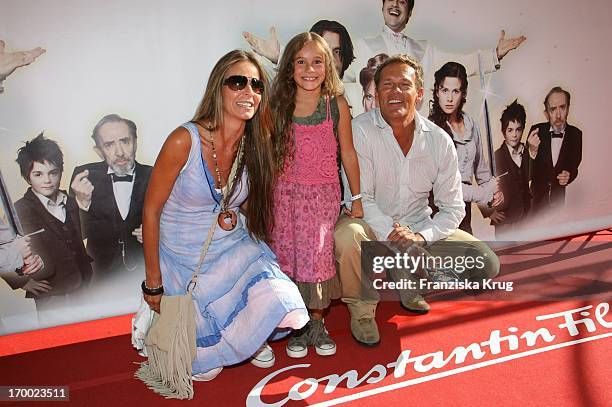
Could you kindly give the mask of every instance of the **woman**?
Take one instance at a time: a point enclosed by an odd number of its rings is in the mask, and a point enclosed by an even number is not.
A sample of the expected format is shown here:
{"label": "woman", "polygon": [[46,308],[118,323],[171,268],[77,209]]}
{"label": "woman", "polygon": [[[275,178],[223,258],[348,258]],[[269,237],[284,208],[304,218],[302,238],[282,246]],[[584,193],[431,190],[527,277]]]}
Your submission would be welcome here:
{"label": "woman", "polygon": [[362,104],[365,112],[366,112],[374,108],[378,108],[378,102],[376,98],[376,93],[374,79],[375,74],[378,67],[384,61],[390,57],[386,54],[382,53],[376,55],[368,60],[367,66],[360,71],[359,80],[363,90]]}
{"label": "woman", "polygon": [[[498,190],[497,181],[491,174],[482,154],[483,149],[478,124],[468,115],[462,109],[466,101],[468,81],[465,66],[455,62],[446,62],[435,74],[435,80],[433,92],[433,100],[430,109],[429,119],[447,132],[452,138],[457,150],[459,169],[461,174],[463,195],[466,207],[466,215],[458,228],[472,234],[471,221],[471,201],[482,206],[486,205],[497,206],[503,202],[503,195]],[[477,185],[472,185],[472,177],[476,177]]]}
{"label": "woman", "polygon": [[[152,172],[143,212],[143,228],[146,276],[144,291],[163,291],[168,295],[181,295],[185,293],[212,224],[218,224],[192,294],[196,307],[196,334],[197,352],[192,369],[195,380],[212,380],[224,366],[238,363],[254,355],[251,362],[259,367],[271,367],[274,362],[273,350],[264,342],[271,336],[278,337],[288,333],[289,328],[299,329],[308,322],[308,314],[296,286],[281,272],[270,249],[263,242],[269,238],[273,174],[270,139],[271,119],[266,91],[267,81],[263,69],[252,54],[237,49],[223,56],[213,68],[204,96],[192,121],[174,130],[164,144]],[[161,295],[144,295],[144,299],[154,311],[159,312]],[[240,209],[245,212],[246,226],[237,214]],[[235,161],[234,176],[230,174]],[[229,191],[227,183],[235,185]],[[276,327],[285,329],[275,333]]]}

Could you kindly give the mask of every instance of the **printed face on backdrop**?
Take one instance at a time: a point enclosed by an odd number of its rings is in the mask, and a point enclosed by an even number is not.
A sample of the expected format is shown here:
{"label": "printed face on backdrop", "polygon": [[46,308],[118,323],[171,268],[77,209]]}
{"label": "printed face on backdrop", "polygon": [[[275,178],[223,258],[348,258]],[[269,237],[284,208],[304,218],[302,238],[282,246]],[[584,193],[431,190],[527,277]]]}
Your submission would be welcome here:
{"label": "printed face on backdrop", "polygon": [[378,107],[378,102],[376,96],[376,90],[374,81],[372,80],[365,90],[364,92],[363,103],[364,111],[366,112],[370,110]]}
{"label": "printed face on backdrop", "polygon": [[521,140],[523,134],[524,128],[520,122],[516,121],[509,121],[506,129],[504,133],[504,138],[507,144],[512,148],[517,148]]}
{"label": "printed face on backdrop", "polygon": [[565,129],[569,108],[565,94],[561,92],[554,92],[549,96],[546,109],[545,114],[549,122],[555,131],[556,132],[561,132]]}
{"label": "printed face on backdrop", "polygon": [[423,94],[423,88],[417,89],[416,80],[416,73],[414,68],[404,63],[391,63],[383,68],[381,72],[377,92],[378,102],[381,113],[384,119],[389,123],[398,119],[407,119],[416,112],[416,106],[422,98]]}
{"label": "printed face on backdrop", "polygon": [[308,41],[304,45],[295,55],[294,62],[294,73],[293,78],[298,88],[307,91],[313,91],[320,88],[325,79],[325,53],[317,44],[312,41]]}
{"label": "printed face on backdrop", "polygon": [[31,170],[28,175],[29,183],[32,187],[33,191],[50,199],[55,201],[59,188],[62,172],[56,165],[46,161],[43,163],[35,161]]}
{"label": "printed face on backdrop", "polygon": [[249,61],[240,61],[230,66],[225,74],[225,79],[235,76],[243,76],[249,79],[243,89],[233,90],[229,85],[224,85],[222,91],[224,120],[234,118],[246,121],[251,119],[257,112],[262,96],[253,90],[252,79],[261,79],[259,71],[255,65]]}
{"label": "printed face on backdrop", "polygon": [[461,79],[454,77],[446,77],[438,89],[438,102],[442,110],[449,115],[456,112],[463,97],[461,89]]}
{"label": "printed face on backdrop", "polygon": [[401,32],[407,24],[410,17],[408,1],[404,0],[385,0],[382,7],[382,11],[385,25],[395,32]]}
{"label": "printed face on backdrop", "polygon": [[331,49],[334,60],[333,59],[335,69],[340,77],[342,73],[342,68],[343,62],[341,56],[340,34],[329,31],[325,31],[322,36],[322,37],[327,43]]}
{"label": "printed face on backdrop", "polygon": [[128,125],[122,121],[106,123],[98,129],[97,138],[97,145],[93,148],[97,153],[117,175],[125,175],[134,168],[136,151],[136,140],[134,136],[130,134]]}

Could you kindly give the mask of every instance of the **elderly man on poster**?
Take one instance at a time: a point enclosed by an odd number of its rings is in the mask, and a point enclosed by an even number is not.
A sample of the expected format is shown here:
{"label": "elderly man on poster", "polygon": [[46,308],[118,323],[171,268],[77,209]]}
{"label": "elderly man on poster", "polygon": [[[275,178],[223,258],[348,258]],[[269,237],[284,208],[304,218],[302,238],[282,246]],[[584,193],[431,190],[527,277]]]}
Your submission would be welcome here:
{"label": "elderly man on poster", "polygon": [[74,195],[80,209],[83,237],[87,239],[87,252],[94,260],[93,267],[94,271],[93,284],[114,279],[127,273],[134,274],[141,279],[143,275],[142,212],[145,194],[151,172],[151,166],[141,164],[136,161],[137,139],[137,128],[134,122],[115,114],[110,114],[102,118],[93,129],[92,136],[95,143],[94,150],[104,161],[81,165],[75,169],[71,179],[71,194]]}
{"label": "elderly man on poster", "polygon": [[558,85],[549,91],[544,100],[545,114],[547,121],[532,126],[527,141],[532,168],[531,177],[532,210],[535,213],[561,207],[565,204],[566,187],[576,179],[582,158],[582,131],[578,128],[567,123],[567,119],[569,112],[571,97],[570,93]]}
{"label": "elderly man on poster", "polygon": [[[466,271],[465,278],[475,281],[496,276],[499,271],[499,259],[488,246],[471,235],[457,228],[465,213],[461,189],[461,176],[458,169],[457,154],[450,137],[440,128],[419,114],[415,108],[423,96],[422,68],[413,58],[397,54],[381,64],[375,76],[375,84],[380,107],[363,114],[353,120],[352,125],[355,147],[359,157],[364,213],[363,222],[342,215],[336,225],[334,234],[336,259],[339,264],[339,273],[342,285],[342,301],[348,304],[351,317],[351,331],[354,338],[364,346],[375,346],[380,340],[375,315],[379,295],[366,273],[361,270],[361,242],[376,241],[392,241],[401,247],[415,243],[427,246],[427,251],[434,256],[465,256],[468,252],[485,259],[481,268],[472,268]],[[417,290],[399,290],[401,304],[406,310],[420,314],[428,312],[429,306]],[[432,188],[439,212],[432,217],[428,202],[429,192]],[[449,250],[449,242],[458,242],[454,244],[466,249]]]}

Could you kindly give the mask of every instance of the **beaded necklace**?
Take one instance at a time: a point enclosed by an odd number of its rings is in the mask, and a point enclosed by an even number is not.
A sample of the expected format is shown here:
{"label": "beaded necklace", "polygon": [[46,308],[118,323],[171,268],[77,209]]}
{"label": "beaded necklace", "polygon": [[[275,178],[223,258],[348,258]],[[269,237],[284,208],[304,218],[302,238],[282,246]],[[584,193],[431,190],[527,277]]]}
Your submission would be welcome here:
{"label": "beaded necklace", "polygon": [[237,179],[241,176],[243,160],[244,146],[244,134],[241,139],[236,158],[235,158],[225,187],[222,187],[221,176],[218,163],[217,154],[215,147],[213,135],[211,131],[211,139],[212,155],[215,167],[215,172],[217,176],[217,181],[221,191],[220,210],[218,217],[218,224],[223,230],[230,231],[236,227],[237,221],[237,213],[227,208],[230,199],[235,189]]}

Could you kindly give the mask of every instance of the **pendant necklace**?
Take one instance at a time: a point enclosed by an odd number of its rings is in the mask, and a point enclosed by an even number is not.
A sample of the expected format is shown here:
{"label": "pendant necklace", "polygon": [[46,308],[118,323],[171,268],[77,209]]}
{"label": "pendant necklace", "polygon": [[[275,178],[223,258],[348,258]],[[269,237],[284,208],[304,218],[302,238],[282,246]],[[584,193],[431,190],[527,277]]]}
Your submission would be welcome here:
{"label": "pendant necklace", "polygon": [[242,136],[236,157],[234,161],[225,187],[222,187],[220,170],[219,169],[217,154],[214,142],[214,137],[211,132],[211,140],[212,154],[219,187],[221,191],[220,207],[220,211],[218,215],[218,224],[223,230],[230,231],[236,227],[237,223],[237,216],[236,212],[227,208],[230,198],[234,191],[237,180],[241,175],[244,141],[244,135]]}

